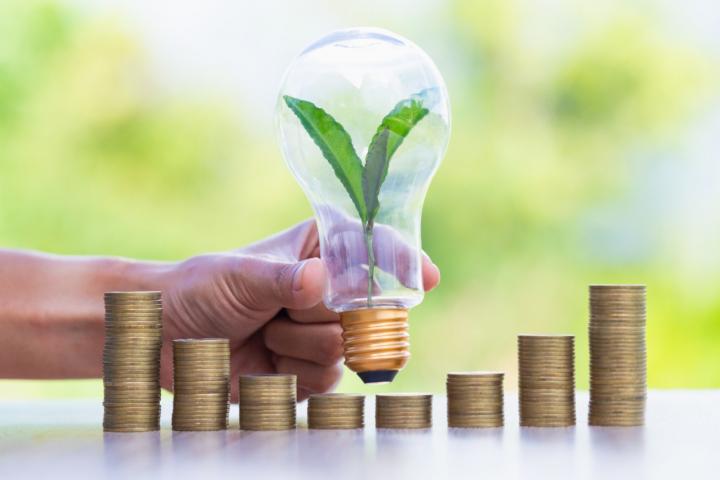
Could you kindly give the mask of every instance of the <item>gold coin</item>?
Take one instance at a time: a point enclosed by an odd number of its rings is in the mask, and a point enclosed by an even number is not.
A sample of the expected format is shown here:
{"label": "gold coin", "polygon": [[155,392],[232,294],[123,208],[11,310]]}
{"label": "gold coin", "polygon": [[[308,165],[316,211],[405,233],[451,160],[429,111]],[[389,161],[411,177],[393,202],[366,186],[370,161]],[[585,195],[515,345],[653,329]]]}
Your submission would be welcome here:
{"label": "gold coin", "polygon": [[452,382],[456,381],[461,383],[470,382],[502,382],[504,376],[504,372],[478,371],[470,371],[466,372],[449,372],[447,375],[447,381]]}
{"label": "gold coin", "polygon": [[376,401],[381,402],[391,402],[395,403],[402,402],[428,402],[432,400],[432,394],[420,393],[390,393],[386,394],[376,394]]}
{"label": "gold coin", "polygon": [[249,407],[258,407],[260,408],[273,406],[278,407],[296,405],[296,399],[287,394],[282,396],[268,397],[260,397],[252,398],[240,397],[240,404]]}
{"label": "gold coin", "polygon": [[295,429],[296,425],[293,423],[266,424],[263,423],[259,424],[251,423],[243,424],[240,426],[241,430],[256,431],[269,431],[290,430]]}
{"label": "gold coin", "polygon": [[224,364],[219,364],[212,365],[212,364],[192,366],[182,366],[174,365],[174,375],[201,379],[206,378],[205,375],[220,378],[229,378],[230,374],[230,369],[229,364],[222,363]]}
{"label": "gold coin", "polygon": [[200,339],[177,339],[173,340],[173,345],[177,348],[210,348],[216,346],[224,348],[229,347],[229,339],[223,338],[202,338]]}
{"label": "gold coin", "polygon": [[208,424],[192,425],[176,424],[172,426],[173,430],[178,431],[214,431],[225,430],[229,427],[227,422],[223,424]]}
{"label": "gold coin", "polygon": [[107,297],[103,299],[105,305],[133,305],[133,304],[154,306],[155,305],[162,305],[162,299],[150,299],[128,298],[124,299],[118,298],[113,298]]}
{"label": "gold coin", "polygon": [[292,384],[296,383],[296,375],[276,374],[257,374],[255,375],[242,375],[238,378],[240,382],[250,384],[274,384],[279,385]]}
{"label": "gold coin", "polygon": [[504,419],[501,415],[500,417],[477,418],[473,417],[467,418],[456,418],[452,417],[448,418],[448,427],[453,428],[493,428],[502,427],[504,424]]}
{"label": "gold coin", "polygon": [[337,423],[316,423],[318,422],[307,425],[309,429],[318,430],[338,430],[345,429],[349,430],[354,429],[360,429],[364,428],[364,422]]}
{"label": "gold coin", "polygon": [[408,419],[392,420],[388,420],[380,419],[376,421],[376,428],[397,429],[428,429],[432,427],[432,422],[428,420],[414,420]]}
{"label": "gold coin", "polygon": [[198,394],[194,395],[190,394],[176,394],[174,397],[174,403],[179,405],[182,404],[213,404],[215,403],[223,405],[227,405],[229,392],[225,393],[217,394]]}
{"label": "gold coin", "polygon": [[152,352],[147,354],[138,352],[133,352],[126,355],[103,355],[103,363],[110,365],[121,365],[121,364],[159,367],[158,360],[160,359],[159,352]]}
{"label": "gold coin", "polygon": [[555,341],[570,342],[574,340],[574,335],[570,334],[535,334],[525,333],[523,334],[518,334],[517,336],[518,340],[523,341]]}
{"label": "gold coin", "polygon": [[229,418],[227,412],[222,412],[215,414],[183,414],[181,415],[173,413],[172,419],[174,423],[211,423],[225,423]]}
{"label": "gold coin", "polygon": [[162,294],[161,291],[110,291],[104,293],[104,297],[107,298],[160,298]]}
{"label": "gold coin", "polygon": [[174,360],[180,362],[185,362],[222,361],[230,358],[231,356],[229,351],[224,351],[218,350],[214,352],[201,352],[197,351],[192,353],[186,353],[175,350],[174,353]]}
{"label": "gold coin", "polygon": [[364,403],[364,396],[357,394],[335,393],[327,393],[323,394],[311,394],[308,401],[315,404],[326,403],[331,405]]}
{"label": "gold coin", "polygon": [[158,335],[162,334],[162,326],[156,322],[133,322],[128,321],[124,322],[106,322],[104,330],[105,338],[121,337],[137,335]]}

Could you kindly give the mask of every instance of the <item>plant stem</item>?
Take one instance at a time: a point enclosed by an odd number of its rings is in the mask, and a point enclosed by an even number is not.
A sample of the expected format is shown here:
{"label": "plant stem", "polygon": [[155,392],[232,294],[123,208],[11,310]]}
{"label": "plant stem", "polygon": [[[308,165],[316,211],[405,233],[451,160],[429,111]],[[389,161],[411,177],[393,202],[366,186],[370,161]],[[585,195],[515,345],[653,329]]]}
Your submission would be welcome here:
{"label": "plant stem", "polygon": [[372,299],[374,283],[375,260],[373,244],[373,231],[374,223],[370,220],[364,227],[365,244],[368,258],[368,280],[367,303],[368,308],[372,307]]}

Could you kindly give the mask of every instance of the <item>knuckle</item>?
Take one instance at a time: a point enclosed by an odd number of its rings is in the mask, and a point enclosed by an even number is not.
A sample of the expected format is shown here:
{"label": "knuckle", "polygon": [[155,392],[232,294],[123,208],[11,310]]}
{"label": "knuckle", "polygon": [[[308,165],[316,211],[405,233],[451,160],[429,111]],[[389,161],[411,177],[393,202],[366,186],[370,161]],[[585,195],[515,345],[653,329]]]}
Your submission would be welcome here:
{"label": "knuckle", "polygon": [[322,365],[331,366],[339,362],[343,357],[343,344],[341,331],[341,327],[338,325],[328,325],[328,333],[322,336],[317,347],[318,360]]}
{"label": "knuckle", "polygon": [[271,350],[275,351],[276,346],[276,333],[277,323],[270,321],[262,330],[262,335],[265,346]]}
{"label": "knuckle", "polygon": [[340,377],[342,377],[342,367],[339,365],[335,365],[327,370],[327,372],[324,377],[323,391],[326,392],[334,389],[340,381]]}
{"label": "knuckle", "polygon": [[331,390],[336,386],[340,379],[342,372],[340,368],[334,366],[324,369],[318,376],[316,380],[316,387],[318,393],[322,393],[327,392]]}
{"label": "knuckle", "polygon": [[237,276],[239,278],[244,280],[247,272],[252,272],[258,268],[258,263],[256,259],[251,256],[242,254],[240,255],[235,254],[231,255],[228,255],[223,258],[224,272],[227,275]]}
{"label": "knuckle", "polygon": [[275,277],[271,287],[273,291],[275,298],[279,298],[281,299],[287,297],[287,286],[291,284],[292,274],[293,269],[289,266],[283,266],[282,268],[278,268],[275,273]]}

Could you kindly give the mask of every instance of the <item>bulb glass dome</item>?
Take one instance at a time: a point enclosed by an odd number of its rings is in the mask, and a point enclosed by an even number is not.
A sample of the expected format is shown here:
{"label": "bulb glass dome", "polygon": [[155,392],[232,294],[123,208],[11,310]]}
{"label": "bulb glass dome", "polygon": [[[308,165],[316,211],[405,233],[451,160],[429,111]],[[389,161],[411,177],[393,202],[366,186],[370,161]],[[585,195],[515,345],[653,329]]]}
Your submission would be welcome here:
{"label": "bulb glass dome", "polygon": [[308,46],[290,64],[282,82],[276,110],[276,125],[285,160],[311,202],[317,219],[322,257],[329,273],[323,299],[328,308],[339,312],[368,308],[409,308],[421,302],[423,297],[420,227],[423,202],[431,180],[445,153],[450,131],[450,108],[444,81],[430,58],[412,42],[388,31],[371,28],[357,28],[332,32]]}

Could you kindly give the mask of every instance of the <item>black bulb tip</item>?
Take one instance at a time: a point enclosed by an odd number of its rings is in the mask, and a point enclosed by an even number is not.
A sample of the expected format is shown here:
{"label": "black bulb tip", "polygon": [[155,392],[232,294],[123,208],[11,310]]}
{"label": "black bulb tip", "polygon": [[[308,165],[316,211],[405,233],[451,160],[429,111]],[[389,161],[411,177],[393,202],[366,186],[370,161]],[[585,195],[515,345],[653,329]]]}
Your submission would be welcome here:
{"label": "black bulb tip", "polygon": [[357,374],[365,384],[374,383],[389,383],[393,381],[396,376],[398,372],[397,370],[378,370],[374,371],[357,372]]}

